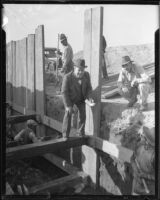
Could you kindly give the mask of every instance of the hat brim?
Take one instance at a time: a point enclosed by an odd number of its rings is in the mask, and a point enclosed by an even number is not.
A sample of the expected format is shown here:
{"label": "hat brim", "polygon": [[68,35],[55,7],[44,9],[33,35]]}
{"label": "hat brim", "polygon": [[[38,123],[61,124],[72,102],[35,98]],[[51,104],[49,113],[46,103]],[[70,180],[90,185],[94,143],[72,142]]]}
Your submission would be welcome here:
{"label": "hat brim", "polygon": [[60,39],[60,43],[61,42],[67,39],[68,38],[62,38],[64,39]]}
{"label": "hat brim", "polygon": [[78,66],[74,64],[75,67],[80,68],[84,68],[84,69],[88,67],[86,66]]}
{"label": "hat brim", "polygon": [[122,66],[127,64],[131,62],[135,62],[131,60],[130,61],[123,63],[122,62]]}

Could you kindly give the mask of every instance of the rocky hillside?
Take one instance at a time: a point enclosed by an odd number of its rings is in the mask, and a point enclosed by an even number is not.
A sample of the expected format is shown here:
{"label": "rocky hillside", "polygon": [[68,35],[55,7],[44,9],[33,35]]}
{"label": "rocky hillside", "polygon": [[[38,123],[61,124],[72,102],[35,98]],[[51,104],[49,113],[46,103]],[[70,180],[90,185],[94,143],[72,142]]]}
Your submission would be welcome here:
{"label": "rocky hillside", "polygon": [[[106,50],[105,56],[106,60],[106,62],[109,68],[108,71],[113,73],[119,71],[119,70],[121,67],[121,57],[125,55],[129,55],[133,61],[134,60],[137,63],[141,65],[143,65],[148,64],[154,62],[154,44],[144,44],[142,45],[132,45],[126,46],[108,47]],[[83,58],[83,51],[79,51],[74,55],[74,59],[81,58]]]}

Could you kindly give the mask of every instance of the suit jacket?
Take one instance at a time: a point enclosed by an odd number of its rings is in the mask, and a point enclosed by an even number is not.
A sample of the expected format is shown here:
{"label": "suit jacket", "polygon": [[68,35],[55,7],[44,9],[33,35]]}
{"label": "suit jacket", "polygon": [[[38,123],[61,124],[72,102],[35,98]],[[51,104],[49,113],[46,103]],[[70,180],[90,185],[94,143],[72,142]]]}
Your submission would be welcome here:
{"label": "suit jacket", "polygon": [[62,84],[62,94],[64,105],[68,107],[71,106],[73,106],[75,104],[79,104],[84,102],[86,98],[87,99],[88,99],[90,95],[92,90],[89,73],[85,71],[83,76],[81,80],[82,80],[82,82],[81,86],[79,85],[78,80],[74,75],[74,72],[72,71],[64,76]]}

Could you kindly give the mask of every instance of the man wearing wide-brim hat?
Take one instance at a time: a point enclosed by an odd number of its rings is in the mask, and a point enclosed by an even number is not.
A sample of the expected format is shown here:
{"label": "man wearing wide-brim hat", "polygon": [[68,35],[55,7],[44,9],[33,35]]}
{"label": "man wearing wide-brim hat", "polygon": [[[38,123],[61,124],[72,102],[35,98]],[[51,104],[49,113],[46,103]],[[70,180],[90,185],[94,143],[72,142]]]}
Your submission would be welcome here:
{"label": "man wearing wide-brim hat", "polygon": [[73,106],[76,105],[78,109],[79,117],[78,127],[78,131],[77,131],[80,136],[84,136],[85,134],[86,111],[85,108],[85,102],[89,103],[90,106],[94,106],[94,102],[92,98],[91,97],[92,90],[89,73],[85,71],[86,66],[85,65],[85,60],[83,59],[77,59],[74,63],[74,70],[71,72],[65,75],[62,84],[62,88],[61,92],[62,92],[63,101],[65,108],[65,113],[63,121],[62,132],[64,138],[68,138],[70,133],[71,125],[71,119],[73,111]]}
{"label": "man wearing wide-brim hat", "polygon": [[151,79],[145,72],[145,71],[142,66],[139,66],[134,63],[133,62],[130,58],[129,56],[126,56],[122,57],[122,69],[119,75],[118,82],[117,82],[120,94],[126,99],[129,101],[128,106],[128,107],[132,107],[137,101],[137,96],[139,93],[140,97],[140,110],[143,111],[147,109],[147,101],[148,95],[150,91],[150,87]]}
{"label": "man wearing wide-brim hat", "polygon": [[71,46],[68,42],[66,35],[62,33],[61,35],[60,33],[60,41],[62,45],[64,48],[64,50],[62,56],[62,61],[63,63],[61,72],[65,74],[66,74],[73,70],[73,60],[72,62],[73,56],[73,51]]}

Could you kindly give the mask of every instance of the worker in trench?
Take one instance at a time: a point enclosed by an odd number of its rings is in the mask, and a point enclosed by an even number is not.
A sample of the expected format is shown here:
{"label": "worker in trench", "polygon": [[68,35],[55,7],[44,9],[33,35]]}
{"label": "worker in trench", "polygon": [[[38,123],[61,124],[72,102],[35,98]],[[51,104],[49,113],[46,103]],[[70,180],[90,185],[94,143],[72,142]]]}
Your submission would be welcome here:
{"label": "worker in trench", "polygon": [[133,171],[133,176],[132,193],[135,194],[135,193],[138,194],[154,195],[155,193],[155,133],[154,128],[150,129],[146,127],[143,127],[143,132],[141,138],[142,138],[140,142],[139,142],[135,151],[131,159],[131,164]]}
{"label": "worker in trench", "polygon": [[14,138],[14,142],[15,141],[19,144],[28,144],[38,142],[42,140],[38,138],[37,138],[35,133],[35,129],[38,124],[35,120],[30,120],[32,119],[28,120],[27,119],[26,128],[22,129]]}
{"label": "worker in trench", "polygon": [[64,48],[64,50],[62,54],[62,61],[63,63],[61,72],[65,75],[66,74],[73,70],[73,60],[72,62],[73,56],[73,51],[71,46],[68,42],[66,35],[62,33],[61,35],[60,33],[60,41],[62,45]]}
{"label": "worker in trench", "polygon": [[122,96],[129,101],[128,106],[129,107],[133,107],[133,106],[137,101],[137,96],[139,93],[140,99],[140,111],[142,111],[146,110],[148,106],[147,99],[150,91],[151,85],[150,86],[151,80],[151,79],[145,72],[142,66],[139,66],[134,63],[133,62],[130,58],[129,56],[126,56],[122,57],[122,69],[119,75],[119,77],[117,83],[119,90],[119,92],[121,95]]}
{"label": "worker in trench", "polygon": [[92,97],[92,90],[89,73],[85,71],[86,66],[85,65],[85,60],[83,59],[77,59],[74,64],[74,70],[71,72],[65,75],[62,84],[62,93],[63,101],[65,108],[65,113],[63,121],[62,132],[64,138],[68,138],[70,133],[71,125],[71,119],[73,112],[73,106],[75,105],[77,106],[79,115],[78,128],[77,132],[79,136],[84,136],[85,134],[85,129],[86,115],[85,104],[86,102],[89,106],[93,106],[96,104],[95,103]]}

